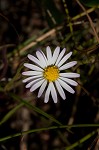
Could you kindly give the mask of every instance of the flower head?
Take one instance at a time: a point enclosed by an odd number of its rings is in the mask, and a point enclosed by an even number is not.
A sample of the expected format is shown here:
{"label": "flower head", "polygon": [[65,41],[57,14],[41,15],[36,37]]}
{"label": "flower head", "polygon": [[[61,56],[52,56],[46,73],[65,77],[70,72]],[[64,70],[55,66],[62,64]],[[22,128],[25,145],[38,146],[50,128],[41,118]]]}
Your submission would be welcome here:
{"label": "flower head", "polygon": [[72,54],[72,52],[69,52],[69,53],[65,55],[66,49],[64,48],[60,53],[60,47],[56,47],[56,48],[52,55],[52,53],[50,48],[49,45],[46,49],[46,55],[41,51],[36,51],[36,57],[35,57],[32,55],[28,54],[28,58],[32,61],[31,65],[30,63],[24,63],[24,66],[29,69],[31,69],[31,71],[27,71],[22,73],[23,75],[28,76],[27,78],[23,80],[23,83],[27,83],[26,86],[26,88],[30,88],[30,92],[32,92],[39,88],[38,97],[40,97],[43,93],[45,90],[45,96],[44,101],[46,104],[49,100],[50,93],[51,95],[55,104],[56,102],[57,104],[57,91],[64,101],[66,99],[66,95],[64,91],[64,89],[71,93],[72,93],[76,92],[70,87],[70,85],[75,86],[77,86],[77,82],[71,79],[72,78],[76,78],[80,76],[80,75],[76,73],[66,72],[68,73],[63,72],[67,69],[72,67],[77,64],[77,61],[72,61],[68,63],[66,63],[66,62]]}

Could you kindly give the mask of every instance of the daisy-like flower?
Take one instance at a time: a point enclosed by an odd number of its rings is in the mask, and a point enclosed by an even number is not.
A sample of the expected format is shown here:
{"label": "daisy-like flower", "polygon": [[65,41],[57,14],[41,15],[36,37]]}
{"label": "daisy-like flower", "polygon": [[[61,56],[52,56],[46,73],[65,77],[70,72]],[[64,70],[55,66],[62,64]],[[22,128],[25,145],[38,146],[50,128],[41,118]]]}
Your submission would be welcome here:
{"label": "daisy-like flower", "polygon": [[52,53],[50,48],[49,45],[46,49],[46,55],[41,51],[36,51],[36,57],[35,57],[32,55],[28,54],[28,58],[34,63],[24,63],[24,66],[29,69],[31,69],[31,71],[27,71],[22,73],[24,76],[28,76],[27,78],[23,80],[23,83],[27,83],[26,86],[26,88],[30,88],[30,92],[32,92],[39,88],[38,97],[39,99],[45,90],[45,96],[44,101],[46,104],[49,100],[50,93],[51,95],[55,104],[56,102],[57,104],[57,91],[64,101],[66,98],[66,93],[65,95],[64,89],[73,94],[75,92],[70,86],[70,85],[75,86],[77,86],[77,82],[71,79],[72,78],[78,78],[80,75],[76,73],[66,72],[68,73],[63,72],[67,69],[72,67],[77,64],[77,61],[73,61],[66,63],[66,62],[70,57],[72,54],[72,52],[69,52],[69,53],[65,55],[66,49],[64,48],[60,53],[60,47],[56,47],[56,48],[52,55]]}

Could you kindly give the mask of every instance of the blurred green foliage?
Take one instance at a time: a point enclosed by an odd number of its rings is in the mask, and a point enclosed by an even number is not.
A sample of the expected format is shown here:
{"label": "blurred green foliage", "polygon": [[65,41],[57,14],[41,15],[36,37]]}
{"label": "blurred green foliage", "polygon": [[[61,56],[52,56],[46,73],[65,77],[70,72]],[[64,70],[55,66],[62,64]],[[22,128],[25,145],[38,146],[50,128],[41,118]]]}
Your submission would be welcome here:
{"label": "blurred green foliage", "polygon": [[89,7],[97,7],[95,6],[99,5],[99,0],[80,0],[83,4]]}

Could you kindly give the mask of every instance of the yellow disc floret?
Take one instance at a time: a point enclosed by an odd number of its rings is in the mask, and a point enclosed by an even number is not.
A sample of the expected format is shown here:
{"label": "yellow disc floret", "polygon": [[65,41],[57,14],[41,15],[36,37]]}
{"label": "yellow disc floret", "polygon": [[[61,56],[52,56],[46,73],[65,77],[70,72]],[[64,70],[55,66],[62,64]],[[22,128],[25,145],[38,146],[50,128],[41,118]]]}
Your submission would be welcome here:
{"label": "yellow disc floret", "polygon": [[46,79],[50,82],[52,82],[56,80],[59,76],[59,70],[57,66],[52,65],[47,67],[44,69],[44,70],[43,74],[45,79]]}

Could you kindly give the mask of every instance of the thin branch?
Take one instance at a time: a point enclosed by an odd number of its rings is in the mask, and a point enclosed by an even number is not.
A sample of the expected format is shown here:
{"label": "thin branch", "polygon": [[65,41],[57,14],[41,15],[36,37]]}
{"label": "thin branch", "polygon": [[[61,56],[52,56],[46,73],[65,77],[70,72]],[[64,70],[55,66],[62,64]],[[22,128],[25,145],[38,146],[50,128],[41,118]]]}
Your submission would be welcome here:
{"label": "thin branch", "polygon": [[88,19],[90,24],[95,36],[98,43],[99,43],[99,38],[97,33],[94,27],[94,25],[91,18],[88,13],[84,7],[79,1],[80,0],[76,0],[76,1],[85,13]]}
{"label": "thin branch", "polygon": [[[62,29],[62,26],[62,25],[55,28],[52,29],[41,36],[36,39],[36,40],[30,43],[24,47],[24,46],[21,48],[17,48],[20,50],[20,54],[21,54],[25,51],[34,46],[37,44],[50,36],[54,35],[57,31]],[[74,21],[86,15],[87,12],[87,14],[92,12],[97,8],[91,8],[87,10],[86,9],[86,13],[84,12],[70,19],[72,20],[70,21]],[[67,26],[69,25],[68,23]],[[16,49],[15,48],[15,50],[16,50]]]}

